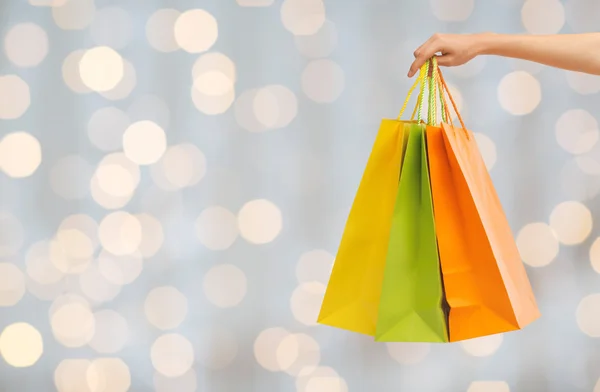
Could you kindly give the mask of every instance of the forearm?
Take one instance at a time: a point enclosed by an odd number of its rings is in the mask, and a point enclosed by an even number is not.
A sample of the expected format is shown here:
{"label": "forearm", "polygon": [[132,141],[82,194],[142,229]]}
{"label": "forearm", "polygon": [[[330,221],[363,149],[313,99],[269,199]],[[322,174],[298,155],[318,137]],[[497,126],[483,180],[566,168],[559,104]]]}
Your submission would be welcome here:
{"label": "forearm", "polygon": [[491,33],[482,35],[478,53],[484,55],[496,55],[527,60],[562,69],[600,75],[600,33],[574,34],[548,35],[508,35]]}

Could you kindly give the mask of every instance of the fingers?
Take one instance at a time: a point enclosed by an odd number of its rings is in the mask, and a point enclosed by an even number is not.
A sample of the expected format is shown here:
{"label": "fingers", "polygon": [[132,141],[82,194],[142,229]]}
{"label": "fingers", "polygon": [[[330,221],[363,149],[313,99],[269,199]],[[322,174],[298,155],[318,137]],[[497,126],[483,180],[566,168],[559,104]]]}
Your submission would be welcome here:
{"label": "fingers", "polygon": [[415,59],[410,68],[408,73],[408,77],[414,76],[425,62],[433,56],[438,52],[442,51],[440,35],[435,34],[414,52]]}

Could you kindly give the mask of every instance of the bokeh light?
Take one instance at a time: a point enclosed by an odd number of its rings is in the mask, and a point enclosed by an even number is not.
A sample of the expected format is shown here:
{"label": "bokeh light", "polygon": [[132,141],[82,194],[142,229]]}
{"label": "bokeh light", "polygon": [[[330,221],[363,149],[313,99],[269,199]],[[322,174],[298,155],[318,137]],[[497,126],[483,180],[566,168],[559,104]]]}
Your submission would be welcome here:
{"label": "bokeh light", "polygon": [[207,11],[200,9],[188,10],[179,15],[174,24],[174,38],[178,45],[184,50],[190,53],[199,53],[209,50],[215,43],[218,37],[218,29],[217,20]]}
{"label": "bokeh light", "polygon": [[94,0],[55,0],[52,9],[52,16],[57,26],[65,30],[82,30],[89,26],[94,18],[96,10]]}
{"label": "bokeh light", "polygon": [[31,102],[30,91],[28,84],[18,76],[14,75],[0,75],[0,119],[6,120],[19,118],[26,112],[29,107]]}
{"label": "bokeh light", "polygon": [[168,286],[163,286],[152,289],[146,297],[144,304],[144,311],[146,318],[151,325],[161,330],[168,330],[178,327],[185,319],[188,313],[188,301],[184,294],[174,287]]}
{"label": "bokeh light", "polygon": [[80,61],[86,52],[85,50],[75,50],[67,55],[63,61],[62,68],[62,77],[66,85],[74,92],[81,94],[89,93],[92,91],[82,80],[79,67]]}
{"label": "bokeh light", "polygon": [[557,120],[555,129],[556,137],[558,144],[567,151],[573,154],[581,154],[590,151],[598,141],[600,134],[598,123],[595,117],[585,110],[581,109],[571,109],[562,114]]}
{"label": "bokeh light", "polygon": [[325,10],[325,6],[322,0],[284,0],[281,6],[280,14],[283,26],[294,35],[313,35],[322,27],[326,19]]}
{"label": "bokeh light", "polygon": [[559,33],[565,23],[565,11],[562,3],[558,0],[528,0],[524,2],[521,12],[522,21],[525,28],[530,34],[546,35]]}
{"label": "bokeh light", "polygon": [[559,243],[556,234],[550,226],[542,222],[534,222],[526,225],[518,232],[516,240],[520,255],[526,264],[533,267],[542,267],[548,265],[557,257],[559,250]]}
{"label": "bokeh light", "polygon": [[28,323],[18,322],[9,325],[5,327],[0,335],[0,353],[4,360],[11,366],[19,368],[28,367],[32,366],[39,360],[43,353],[44,347],[42,336],[38,330]]}
{"label": "bokeh light", "polygon": [[281,85],[271,85],[258,90],[254,96],[253,103],[253,109],[255,117],[264,127],[272,129],[283,128],[289,125],[296,116],[298,111],[298,107],[297,99],[293,92]]}
{"label": "bokeh light", "polygon": [[323,298],[325,293],[326,287],[322,282],[312,282],[301,283],[292,294],[290,302],[290,306],[295,319],[301,323],[308,326],[317,326],[317,320]]}
{"label": "bokeh light", "polygon": [[104,249],[115,255],[129,255],[135,252],[140,246],[142,238],[142,228],[138,219],[133,215],[123,211],[118,211],[109,214],[104,217],[100,223],[98,231],[100,241]]}
{"label": "bokeh light", "polygon": [[37,138],[26,132],[19,131],[6,134],[0,141],[0,169],[9,176],[15,178],[22,178],[31,176],[38,168],[42,160],[42,151],[41,146]]}
{"label": "bokeh light", "polygon": [[466,340],[461,342],[461,346],[466,353],[475,357],[484,357],[492,355],[499,349],[503,341],[503,334],[496,334],[473,339]]}
{"label": "bokeh light", "polygon": [[299,392],[348,392],[348,386],[346,381],[342,378],[339,375],[333,368],[321,366],[308,374],[296,378],[296,390]]}
{"label": "bokeh light", "polygon": [[205,275],[203,281],[203,289],[205,294],[209,301],[218,307],[223,308],[227,308],[237,306],[242,301],[246,294],[247,290],[247,279],[245,273],[236,266],[228,264],[222,264],[212,267]]}
{"label": "bokeh light", "polygon": [[283,328],[279,327],[272,327],[264,330],[259,333],[254,342],[253,350],[256,361],[265,369],[272,372],[282,371],[282,368],[278,359],[278,348],[283,340],[290,335],[290,332]]}
{"label": "bokeh light", "polygon": [[503,77],[498,86],[498,97],[501,107],[509,113],[518,116],[529,114],[535,110],[541,101],[541,89],[539,81],[535,77],[529,73],[524,71],[514,71]]}
{"label": "bokeh light", "polygon": [[90,140],[94,146],[103,151],[113,151],[121,148],[123,135],[130,124],[129,117],[121,110],[115,107],[110,106],[96,110],[90,118],[87,128],[87,133]]}
{"label": "bokeh light", "polygon": [[94,333],[88,345],[99,353],[106,354],[113,354],[122,350],[129,339],[129,329],[127,321],[122,315],[115,311],[110,309],[104,309],[94,313]]}
{"label": "bokeh light", "polygon": [[21,23],[12,27],[6,34],[4,40],[4,50],[9,60],[16,65],[20,67],[34,67],[40,64],[44,59],[48,52],[48,37],[46,32],[39,25],[32,23]]}
{"label": "bokeh light", "polygon": [[304,376],[312,373],[318,366],[321,360],[321,352],[320,347],[316,340],[308,334],[300,333],[294,333],[286,336],[280,341],[276,351],[276,355],[277,361],[281,370],[292,376]]}
{"label": "bokeh light", "polygon": [[584,334],[595,338],[600,337],[600,294],[591,294],[581,299],[576,310],[576,320],[579,328]]}
{"label": "bokeh light", "polygon": [[136,70],[131,62],[127,60],[123,60],[123,73],[122,77],[116,85],[112,88],[106,91],[99,91],[100,95],[109,100],[121,100],[127,98],[136,86],[137,78]]}
{"label": "bokeh light", "polygon": [[156,164],[151,166],[151,170],[152,178],[159,187],[166,190],[176,190],[196,185],[205,176],[207,169],[207,164],[205,155],[194,144],[188,143],[181,144],[168,147],[161,159]]}
{"label": "bokeh light", "polygon": [[[90,183],[90,189],[92,197],[96,203],[107,209],[116,209],[124,207],[132,198],[134,192],[120,197],[119,194],[123,194],[123,189],[118,187],[123,184],[128,189],[136,189],[140,181],[140,170],[138,166],[126,157],[124,153],[118,152],[106,155],[98,164],[97,169],[107,166],[112,167],[119,175],[117,178],[105,177],[101,187],[101,180],[95,172]],[[113,189],[117,194],[109,194]],[[126,170],[125,171],[119,170],[115,166]],[[106,173],[107,171],[100,171]]]}
{"label": "bokeh light", "polygon": [[174,26],[181,13],[180,11],[173,9],[159,9],[152,14],[146,23],[146,37],[150,45],[155,49],[161,52],[172,52],[178,50],[179,46],[175,37],[175,33]]}
{"label": "bokeh light", "polygon": [[197,236],[202,244],[209,249],[214,250],[224,250],[230,247],[235,241],[238,235],[237,219],[235,215],[226,208],[219,206],[210,206],[201,212],[195,223],[196,231]]}
{"label": "bokeh light", "polygon": [[552,229],[561,243],[567,245],[573,245],[581,243],[588,237],[591,232],[593,223],[592,219],[592,215],[589,209],[582,203],[575,201],[567,201],[559,204],[551,211],[549,222]]}
{"label": "bokeh light", "polygon": [[588,95],[595,94],[600,92],[600,77],[596,75],[592,75],[578,72],[566,71],[566,78],[569,85],[572,89],[580,94],[584,95]]}
{"label": "bokeh light", "polygon": [[340,96],[344,89],[345,78],[343,69],[336,63],[328,59],[313,60],[307,65],[302,73],[302,88],[304,92],[309,98],[318,103],[330,103],[335,101]]}
{"label": "bokeh light", "polygon": [[273,241],[280,233],[283,225],[281,212],[277,206],[268,200],[262,199],[257,199],[246,203],[238,213],[238,225],[241,236],[249,242],[256,244],[265,244]]}
{"label": "bokeh light", "polygon": [[91,391],[103,391],[126,392],[130,390],[131,384],[131,376],[129,368],[125,362],[119,358],[99,358],[92,361],[86,371],[86,378],[88,386]]}
{"label": "bokeh light", "polygon": [[68,302],[62,305],[59,305],[55,311],[51,312],[50,322],[55,339],[64,346],[71,348],[81,347],[89,343],[93,338],[95,331],[95,318],[89,306],[78,302]]}
{"label": "bokeh light", "polygon": [[179,334],[171,333],[162,335],[156,339],[151,348],[151,358],[154,368],[161,374],[168,377],[178,377],[183,375],[190,370],[194,362],[195,357],[193,348],[188,339]]}
{"label": "bokeh light", "polygon": [[88,50],[82,55],[79,61],[79,71],[81,80],[89,89],[100,92],[108,91],[116,87],[122,79],[124,74],[124,61],[120,54],[113,49],[107,46],[99,46]]}
{"label": "bokeh light", "polygon": [[139,165],[148,165],[157,162],[166,151],[166,136],[164,130],[154,122],[145,120],[133,123],[127,128],[123,136],[123,150],[128,158],[133,162]]}
{"label": "bokeh light", "polygon": [[26,291],[25,284],[25,278],[23,273],[15,264],[6,262],[0,262],[0,307],[8,307],[16,305],[23,297]]}

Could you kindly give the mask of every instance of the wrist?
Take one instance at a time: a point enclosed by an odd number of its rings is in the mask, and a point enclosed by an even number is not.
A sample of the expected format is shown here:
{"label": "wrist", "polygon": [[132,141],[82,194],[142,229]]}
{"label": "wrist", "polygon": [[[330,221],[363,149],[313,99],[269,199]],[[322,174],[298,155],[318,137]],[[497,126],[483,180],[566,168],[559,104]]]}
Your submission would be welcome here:
{"label": "wrist", "polygon": [[474,50],[476,55],[489,55],[494,54],[494,49],[497,45],[501,35],[496,33],[489,32],[482,33],[476,34],[475,46]]}

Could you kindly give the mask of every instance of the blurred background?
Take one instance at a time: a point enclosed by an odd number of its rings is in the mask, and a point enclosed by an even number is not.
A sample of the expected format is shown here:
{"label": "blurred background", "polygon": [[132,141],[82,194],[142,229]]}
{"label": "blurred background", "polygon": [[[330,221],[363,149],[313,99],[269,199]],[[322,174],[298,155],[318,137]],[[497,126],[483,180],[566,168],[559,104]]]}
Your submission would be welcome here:
{"label": "blurred background", "polygon": [[508,59],[480,57],[465,66],[443,70],[468,126],[474,131],[506,212],[544,316],[523,331],[446,345],[374,343],[371,338],[315,324],[342,231],[381,119],[395,117],[411,84],[406,75],[414,49],[435,32],[566,33],[595,31],[600,25],[600,3],[594,0],[430,0],[426,1],[242,0],[1,0],[0,15],[0,390],[8,392],[250,392],[393,392],[600,392],[600,232],[598,225],[600,182],[600,78]]}

